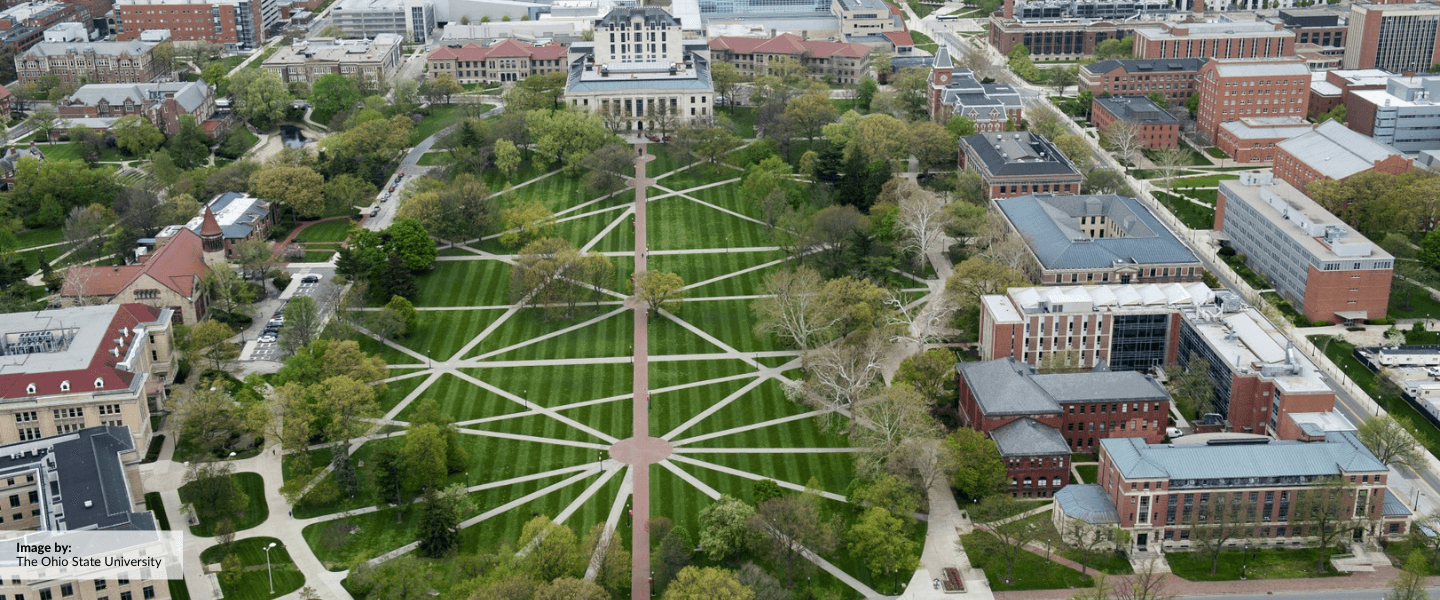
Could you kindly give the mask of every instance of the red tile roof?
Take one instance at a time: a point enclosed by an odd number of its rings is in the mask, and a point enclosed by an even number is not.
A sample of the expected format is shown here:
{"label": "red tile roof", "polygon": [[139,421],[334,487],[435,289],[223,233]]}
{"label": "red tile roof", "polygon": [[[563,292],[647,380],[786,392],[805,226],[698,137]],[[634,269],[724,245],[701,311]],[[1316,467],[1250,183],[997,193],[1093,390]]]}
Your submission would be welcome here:
{"label": "red tile roof", "polygon": [[223,235],[223,230],[219,225],[213,212],[207,204],[204,209],[200,234],[202,237],[214,237]]}
{"label": "red tile roof", "polygon": [[824,58],[836,56],[856,58],[861,57],[870,51],[870,47],[859,43],[845,43],[810,40],[805,40],[794,34],[786,33],[773,38],[755,38],[723,36],[711,39],[709,43],[712,50],[728,50],[733,53],[749,54],[753,53],[799,55],[807,53],[813,57]]}
{"label": "red tile roof", "polygon": [[[158,321],[161,310],[141,304],[130,303],[119,306],[100,340],[86,368],[34,373],[16,373],[0,375],[0,398],[11,399],[67,393],[80,393],[121,390],[129,387],[136,374],[118,368],[119,364],[137,341],[144,339],[134,332],[136,325]],[[122,338],[119,332],[123,327],[130,333],[123,337],[123,343],[116,347],[113,340]],[[70,385],[70,391],[62,391],[61,384],[68,381]],[[119,357],[109,353],[112,346],[119,349]],[[27,387],[32,384],[36,385],[35,393],[29,393]],[[94,383],[99,378],[101,386],[97,388]]]}
{"label": "red tile roof", "polygon": [[486,47],[472,41],[458,48],[442,47],[433,51],[427,56],[427,60],[448,59],[475,61],[498,57],[527,57],[538,60],[550,60],[564,57],[569,49],[559,44],[548,44],[537,46],[514,39],[506,39]]}
{"label": "red tile roof", "polygon": [[909,31],[902,32],[885,32],[884,35],[891,40],[892,44],[897,47],[910,47],[914,45],[913,39]]}
{"label": "red tile roof", "polygon": [[0,101],[11,96],[11,92],[6,88],[4,86],[0,86]]}
{"label": "red tile roof", "polygon": [[[188,228],[180,228],[179,232],[155,252],[147,256],[138,264],[112,267],[71,267],[88,271],[89,279],[84,279],[86,296],[116,296],[143,275],[148,275],[185,298],[192,296],[196,280],[205,274],[206,266],[204,262],[200,237]],[[68,282],[61,296],[76,296],[75,292]]]}

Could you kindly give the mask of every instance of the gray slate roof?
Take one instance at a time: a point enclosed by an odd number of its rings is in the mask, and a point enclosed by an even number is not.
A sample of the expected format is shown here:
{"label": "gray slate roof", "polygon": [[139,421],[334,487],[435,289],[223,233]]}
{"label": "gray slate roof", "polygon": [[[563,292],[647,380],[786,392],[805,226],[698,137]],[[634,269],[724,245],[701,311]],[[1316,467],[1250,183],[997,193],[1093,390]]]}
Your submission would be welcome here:
{"label": "gray slate roof", "polygon": [[[125,470],[118,454],[135,450],[133,438],[128,427],[96,426],[69,433],[0,447],[0,476],[14,476],[40,470],[39,481],[47,481],[50,472],[56,476],[61,505],[63,509],[63,521],[57,520],[55,514],[42,514],[42,530],[66,529],[157,530],[154,518],[149,511],[133,512]],[[52,493],[42,482],[40,494],[48,496]],[[89,508],[84,507],[87,500],[92,504]]]}
{"label": "gray slate roof", "polygon": [[[1093,269],[1110,268],[1120,264],[1153,264],[1198,263],[1198,259],[1137,200],[1116,195],[1063,195],[1043,194],[1000,199],[995,201],[1011,225],[1023,235],[1038,259],[1046,269]],[[1124,232],[1124,237],[1089,238],[1078,229],[1079,216],[1104,214]]]}
{"label": "gray slate roof", "polygon": [[986,416],[1057,414],[1062,412],[1061,404],[1105,401],[1170,400],[1169,394],[1151,377],[1138,371],[1096,371],[1077,373],[1033,374],[1029,366],[1011,357],[983,362],[961,363],[957,367],[972,395]]}
{"label": "gray slate roof", "polygon": [[970,148],[972,152],[984,165],[985,171],[994,176],[1058,176],[1071,175],[1079,177],[1079,172],[1059,150],[1044,137],[1027,132],[1002,132],[977,134],[961,139],[961,146]]}
{"label": "gray slate roof", "polygon": [[1072,450],[1059,430],[1028,418],[1019,418],[988,433],[997,446],[1001,455],[1007,456],[1070,455]]}
{"label": "gray slate roof", "polygon": [[617,7],[595,22],[595,27],[619,26],[623,24],[627,24],[637,15],[643,17],[645,26],[679,27],[680,23],[668,12],[662,8],[656,7]]}
{"label": "gray slate roof", "polygon": [[1403,501],[1387,488],[1385,494],[1382,511],[1382,516],[1408,516],[1414,513],[1407,507]]}
{"label": "gray slate roof", "polygon": [[677,91],[713,91],[709,62],[701,55],[693,54],[689,57],[692,61],[695,77],[670,77],[667,72],[655,77],[647,77],[643,74],[634,80],[619,71],[612,71],[611,77],[585,79],[585,61],[582,57],[572,62],[565,90],[567,94],[593,92],[621,92],[629,90],[650,90],[654,89]]}
{"label": "gray slate roof", "polygon": [[70,53],[81,53],[92,51],[99,55],[114,56],[124,54],[128,54],[132,56],[144,54],[155,45],[136,41],[115,42],[55,43],[37,43],[21,55],[27,57],[61,56]]}
{"label": "gray slate roof", "polygon": [[[971,69],[956,69],[952,73],[950,82],[942,89],[942,102],[952,107],[954,114],[967,117],[978,122],[991,121],[1004,121],[1008,118],[1007,109],[1022,107],[1019,93],[1013,87],[1003,84],[982,84],[974,75]],[[948,62],[948,53],[943,56]]]}
{"label": "gray slate roof", "polygon": [[1178,119],[1163,108],[1157,105],[1146,96],[1102,96],[1094,98],[1094,102],[1100,104],[1110,113],[1120,120],[1142,124],[1165,124],[1178,123]]}
{"label": "gray slate roof", "polygon": [[203,105],[210,94],[209,86],[202,82],[178,82],[174,83],[112,84],[90,84],[79,87],[66,101],[77,102],[93,107],[103,101],[111,105],[123,105],[128,99],[138,106],[147,101],[159,101],[164,99],[165,94],[173,92],[177,103],[188,112],[194,110]]}
{"label": "gray slate roof", "polygon": [[1119,524],[1119,514],[1101,486],[1096,484],[1071,484],[1054,493],[1054,502],[1067,517],[1079,519],[1090,524]]}
{"label": "gray slate roof", "polygon": [[1393,148],[1375,140],[1371,137],[1354,131],[1331,119],[1313,130],[1276,144],[1316,171],[1333,179],[1340,180],[1374,167],[1375,162],[1401,153]]}
{"label": "gray slate roof", "polygon": [[1266,444],[1215,446],[1199,444],[1146,444],[1141,438],[1103,438],[1100,443],[1124,477],[1131,479],[1165,479],[1174,480],[1231,478],[1313,477],[1358,473],[1382,473],[1389,470],[1349,432],[1328,433],[1324,442],[1272,441]]}

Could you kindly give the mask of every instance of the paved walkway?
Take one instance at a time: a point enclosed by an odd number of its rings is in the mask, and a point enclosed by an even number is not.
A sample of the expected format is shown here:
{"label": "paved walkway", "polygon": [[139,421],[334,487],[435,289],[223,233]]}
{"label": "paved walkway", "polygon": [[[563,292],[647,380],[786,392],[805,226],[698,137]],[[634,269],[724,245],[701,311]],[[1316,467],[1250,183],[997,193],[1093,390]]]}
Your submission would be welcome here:
{"label": "paved walkway", "polygon": [[[633,495],[631,526],[632,532],[632,600],[647,600],[651,598],[649,521],[650,517],[650,465],[667,457],[672,449],[669,443],[650,436],[648,411],[650,399],[648,387],[648,327],[649,311],[637,299],[634,303],[633,384],[632,439],[624,446],[617,444],[611,451],[612,457],[630,464]],[[653,181],[646,176],[647,164],[656,157],[647,153],[647,146],[643,143],[636,146],[640,156],[635,160],[636,176],[633,181],[635,200],[633,227],[635,238],[634,260],[636,278],[647,270],[646,209],[646,191]]]}
{"label": "paved walkway", "polygon": [[936,590],[933,581],[944,578],[943,571],[946,567],[958,569],[964,582],[967,599],[990,599],[994,597],[990,589],[984,572],[972,567],[960,541],[960,536],[973,530],[968,517],[959,507],[947,481],[942,480],[933,483],[929,490],[929,501],[930,509],[926,539],[920,566],[916,571],[901,598],[908,600],[938,600],[950,596],[942,590]]}

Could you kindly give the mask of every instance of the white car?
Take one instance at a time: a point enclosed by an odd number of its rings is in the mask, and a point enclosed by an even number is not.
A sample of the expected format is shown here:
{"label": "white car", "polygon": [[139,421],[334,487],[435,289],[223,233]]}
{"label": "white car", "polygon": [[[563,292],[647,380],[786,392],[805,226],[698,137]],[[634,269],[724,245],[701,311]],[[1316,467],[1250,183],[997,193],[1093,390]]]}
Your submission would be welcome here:
{"label": "white car", "polygon": [[262,343],[274,343],[277,339],[276,334],[267,333],[258,338],[258,341]]}
{"label": "white car", "polygon": [[1185,434],[1181,429],[1174,427],[1170,427],[1166,429],[1166,435],[1171,438],[1177,438],[1181,437]]}

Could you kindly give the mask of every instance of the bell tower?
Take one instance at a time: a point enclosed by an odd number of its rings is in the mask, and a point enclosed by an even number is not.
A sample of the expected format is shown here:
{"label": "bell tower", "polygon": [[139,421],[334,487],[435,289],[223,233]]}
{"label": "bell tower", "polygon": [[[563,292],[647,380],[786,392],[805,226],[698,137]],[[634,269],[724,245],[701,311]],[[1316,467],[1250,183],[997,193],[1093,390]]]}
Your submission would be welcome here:
{"label": "bell tower", "polygon": [[943,112],[943,100],[945,88],[952,82],[954,66],[949,54],[948,47],[942,44],[938,50],[934,60],[930,80],[928,108],[932,120],[941,121],[949,116]]}
{"label": "bell tower", "polygon": [[208,205],[204,209],[200,234],[204,262],[208,265],[224,264],[226,262],[224,248],[224,233],[213,212]]}

